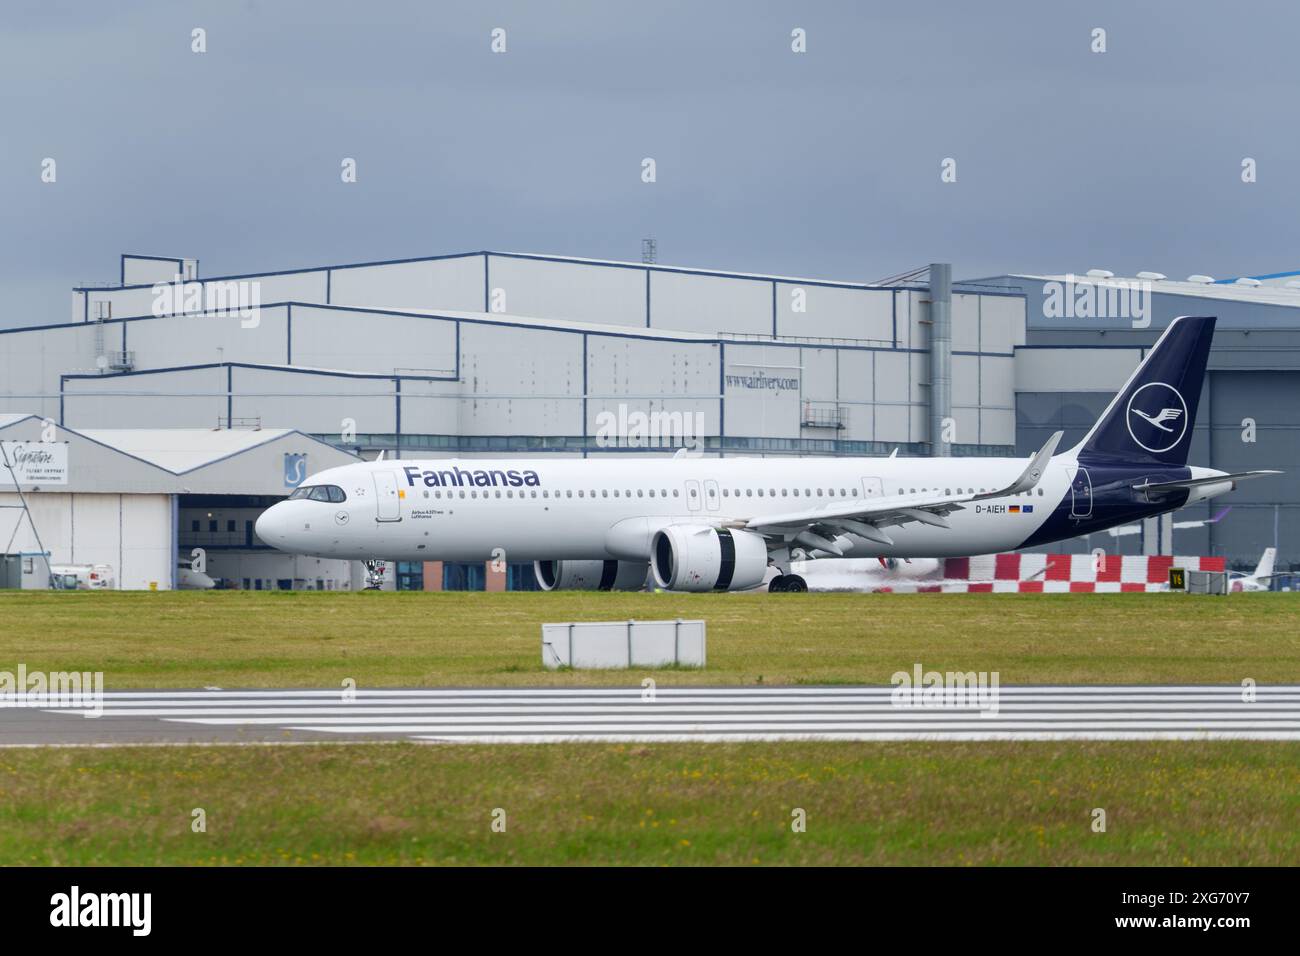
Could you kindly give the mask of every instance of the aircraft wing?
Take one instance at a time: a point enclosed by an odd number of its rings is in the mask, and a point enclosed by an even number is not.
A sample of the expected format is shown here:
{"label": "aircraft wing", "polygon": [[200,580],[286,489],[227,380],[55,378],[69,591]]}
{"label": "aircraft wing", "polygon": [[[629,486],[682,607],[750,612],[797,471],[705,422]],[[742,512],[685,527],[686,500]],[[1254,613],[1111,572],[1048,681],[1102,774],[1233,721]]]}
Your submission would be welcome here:
{"label": "aircraft wing", "polygon": [[1154,483],[1147,481],[1132,486],[1133,490],[1141,492],[1148,496],[1164,494],[1208,484],[1213,484],[1229,481],[1234,482],[1284,473],[1276,470],[1257,470],[1247,472],[1226,474],[1201,478],[1192,478]]}
{"label": "aircraft wing", "polygon": [[1020,494],[1030,490],[1038,484],[1063,434],[1057,431],[1031,459],[1028,465],[1015,481],[1003,488],[981,493],[946,495],[930,493],[872,497],[837,502],[820,507],[760,517],[738,522],[737,526],[760,533],[794,537],[798,543],[832,553],[842,552],[833,539],[842,534],[850,534],[884,544],[893,544],[892,540],[881,528],[915,521],[942,528],[949,527],[946,515],[964,507],[965,503]]}

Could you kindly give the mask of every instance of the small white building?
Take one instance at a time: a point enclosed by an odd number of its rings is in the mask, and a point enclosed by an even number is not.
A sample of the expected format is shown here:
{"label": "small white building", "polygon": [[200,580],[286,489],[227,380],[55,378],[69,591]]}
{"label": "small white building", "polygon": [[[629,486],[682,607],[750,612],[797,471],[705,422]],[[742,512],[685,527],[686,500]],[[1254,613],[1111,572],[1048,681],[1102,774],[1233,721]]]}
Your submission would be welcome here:
{"label": "small white building", "polygon": [[355,562],[292,556],[270,549],[257,539],[252,529],[259,513],[288,494],[309,473],[358,460],[355,456],[296,430],[280,428],[71,429],[33,415],[0,415],[0,439],[8,462],[0,468],[0,554],[31,555],[44,552],[55,565],[109,565],[119,589],[170,589],[176,587],[178,562],[199,559],[207,574],[227,587],[254,589],[348,589],[358,587],[363,573]]}

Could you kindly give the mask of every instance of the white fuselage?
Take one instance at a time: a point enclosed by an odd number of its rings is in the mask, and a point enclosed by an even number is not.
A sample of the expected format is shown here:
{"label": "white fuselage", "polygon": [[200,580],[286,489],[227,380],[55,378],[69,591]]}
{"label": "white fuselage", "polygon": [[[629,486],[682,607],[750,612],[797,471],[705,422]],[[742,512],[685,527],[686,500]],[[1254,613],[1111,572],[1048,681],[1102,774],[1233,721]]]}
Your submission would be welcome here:
{"label": "white fuselage", "polygon": [[[310,476],[302,486],[334,486],[343,490],[345,501],[290,500],[275,506],[258,521],[258,537],[281,550],[331,557],[453,561],[587,559],[646,560],[654,532],[670,524],[720,525],[886,495],[991,491],[1009,486],[1025,467],[1022,459],[990,458],[905,459],[901,458],[677,458],[600,460],[387,460],[343,466]],[[893,545],[859,541],[846,557],[946,557],[997,552],[1020,547],[1070,494],[1076,468],[1069,456],[1054,457],[1036,488],[1022,494],[968,504],[948,516],[948,529],[915,522],[888,529]]]}

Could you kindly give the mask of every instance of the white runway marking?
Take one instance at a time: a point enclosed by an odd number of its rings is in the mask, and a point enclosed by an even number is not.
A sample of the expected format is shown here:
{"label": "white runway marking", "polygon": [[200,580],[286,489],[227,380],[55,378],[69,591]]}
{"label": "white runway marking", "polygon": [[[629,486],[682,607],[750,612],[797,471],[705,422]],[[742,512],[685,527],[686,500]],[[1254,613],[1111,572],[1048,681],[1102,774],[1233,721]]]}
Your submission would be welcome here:
{"label": "white runway marking", "polygon": [[[1256,687],[1254,701],[1247,702],[1241,686],[1001,686],[995,711],[966,707],[894,707],[891,687],[659,688],[653,701],[643,700],[641,688],[360,689],[350,702],[338,690],[140,691],[106,693],[103,716],[81,726],[90,742],[114,742],[121,728],[130,727],[132,740],[148,739],[150,726],[174,739],[180,724],[193,728],[197,740],[205,729],[306,732],[349,739],[384,736],[416,740],[473,742],[843,740],[1040,740],[1223,739],[1300,740],[1300,685]],[[77,710],[37,707],[59,723],[83,715]]]}

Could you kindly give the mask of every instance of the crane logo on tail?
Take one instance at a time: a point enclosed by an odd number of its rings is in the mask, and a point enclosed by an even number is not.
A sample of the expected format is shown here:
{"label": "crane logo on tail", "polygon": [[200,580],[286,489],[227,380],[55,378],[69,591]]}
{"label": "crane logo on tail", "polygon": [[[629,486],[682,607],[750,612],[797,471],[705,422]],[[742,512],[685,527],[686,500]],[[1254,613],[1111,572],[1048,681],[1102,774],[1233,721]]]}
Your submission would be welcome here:
{"label": "crane logo on tail", "polygon": [[1127,423],[1129,434],[1137,445],[1154,454],[1166,452],[1176,446],[1184,437],[1188,422],[1186,403],[1178,390],[1163,382],[1150,382],[1135,390],[1127,405]]}

